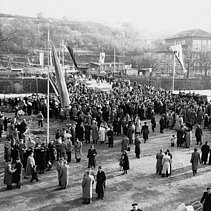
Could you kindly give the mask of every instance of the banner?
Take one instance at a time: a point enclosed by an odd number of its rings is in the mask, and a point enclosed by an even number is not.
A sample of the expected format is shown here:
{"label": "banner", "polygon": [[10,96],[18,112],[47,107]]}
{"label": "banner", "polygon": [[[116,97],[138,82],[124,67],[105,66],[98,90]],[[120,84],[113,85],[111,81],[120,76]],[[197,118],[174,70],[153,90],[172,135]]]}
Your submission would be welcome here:
{"label": "banner", "polygon": [[73,62],[76,69],[78,69],[77,63],[75,57],[75,55],[72,48],[70,46],[66,46],[69,52]]}
{"label": "banner", "polygon": [[62,72],[59,61],[56,51],[55,47],[54,46],[52,42],[52,56],[53,64],[55,69],[55,73],[57,81],[58,90],[60,97],[61,104],[62,108],[69,107],[70,105],[69,95],[66,84],[65,79]]}
{"label": "banner", "polygon": [[171,49],[174,53],[174,54],[176,57],[178,61],[182,67],[183,68],[183,72],[186,73],[187,71],[184,65],[183,57],[182,50],[182,45],[180,44],[178,45],[170,46],[170,51]]}
{"label": "banner", "polygon": [[105,58],[105,53],[101,52],[103,53],[100,53],[99,63],[102,64],[104,64]]}
{"label": "banner", "polygon": [[40,65],[43,66],[44,64],[44,52],[42,51],[40,52],[39,53],[39,57]]}

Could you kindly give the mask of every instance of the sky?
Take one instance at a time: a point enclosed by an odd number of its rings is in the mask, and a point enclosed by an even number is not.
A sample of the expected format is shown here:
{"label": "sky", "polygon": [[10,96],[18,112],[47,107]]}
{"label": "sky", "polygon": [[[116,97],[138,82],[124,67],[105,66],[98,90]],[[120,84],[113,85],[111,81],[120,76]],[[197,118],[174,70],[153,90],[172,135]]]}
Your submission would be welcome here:
{"label": "sky", "polygon": [[199,28],[209,32],[211,32],[211,0],[0,0],[0,13],[36,17],[38,13],[42,13],[44,17],[59,18],[68,17],[73,20],[86,21],[93,21],[115,26],[116,23],[125,22],[131,23],[135,27],[140,30],[150,33],[167,34],[176,33],[185,30]]}

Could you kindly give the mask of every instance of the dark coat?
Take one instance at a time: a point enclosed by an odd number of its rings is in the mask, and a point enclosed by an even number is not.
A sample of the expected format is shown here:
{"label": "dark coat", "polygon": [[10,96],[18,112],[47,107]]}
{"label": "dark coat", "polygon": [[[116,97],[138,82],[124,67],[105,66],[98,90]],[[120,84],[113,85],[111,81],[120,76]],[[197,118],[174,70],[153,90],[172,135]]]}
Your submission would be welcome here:
{"label": "dark coat", "polygon": [[147,125],[143,125],[141,131],[142,134],[143,132],[143,139],[146,140],[148,139],[149,129]]}
{"label": "dark coat", "polygon": [[200,161],[200,154],[197,152],[193,152],[191,158],[190,162],[192,163],[192,170],[197,170],[198,168],[198,164]]}
{"label": "dark coat", "polygon": [[208,156],[210,149],[211,148],[207,145],[203,145],[201,149],[202,153],[201,161],[203,162],[207,162]]}
{"label": "dark coat", "polygon": [[87,158],[89,159],[88,164],[90,166],[91,166],[95,167],[95,163],[96,163],[95,157],[97,154],[97,153],[96,149],[89,149],[88,152]]}
{"label": "dark coat", "polygon": [[22,168],[23,166],[21,162],[17,163],[16,162],[14,169],[16,170],[13,174],[13,182],[15,183],[19,183],[21,179],[22,172]]}
{"label": "dark coat", "polygon": [[106,178],[105,174],[102,170],[101,173],[99,170],[96,177],[96,183],[97,181],[96,186],[96,193],[101,194],[99,193],[104,193],[105,188],[105,184]]}
{"label": "dark coat", "polygon": [[195,136],[197,140],[197,142],[201,142],[201,140],[203,133],[201,128],[196,128],[195,132]]}
{"label": "dark coat", "polygon": [[203,211],[210,211],[211,209],[211,194],[208,194],[208,192],[204,192],[203,196],[202,197],[200,202],[203,203],[204,201],[203,207]]}
{"label": "dark coat", "polygon": [[140,155],[140,146],[141,142],[139,138],[137,136],[135,139],[135,153],[136,155]]}
{"label": "dark coat", "polygon": [[123,170],[129,170],[129,159],[127,154],[124,154],[123,159]]}

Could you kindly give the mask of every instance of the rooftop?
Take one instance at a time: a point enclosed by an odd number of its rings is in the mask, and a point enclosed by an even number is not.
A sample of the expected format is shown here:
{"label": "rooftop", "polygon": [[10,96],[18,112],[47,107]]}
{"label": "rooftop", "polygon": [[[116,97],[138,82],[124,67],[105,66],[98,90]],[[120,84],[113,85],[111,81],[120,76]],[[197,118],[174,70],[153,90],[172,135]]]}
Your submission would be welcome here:
{"label": "rooftop", "polygon": [[200,29],[190,29],[192,30],[183,31],[176,34],[170,37],[166,38],[166,40],[171,39],[181,38],[186,37],[210,37],[211,39],[211,33],[205,31]]}

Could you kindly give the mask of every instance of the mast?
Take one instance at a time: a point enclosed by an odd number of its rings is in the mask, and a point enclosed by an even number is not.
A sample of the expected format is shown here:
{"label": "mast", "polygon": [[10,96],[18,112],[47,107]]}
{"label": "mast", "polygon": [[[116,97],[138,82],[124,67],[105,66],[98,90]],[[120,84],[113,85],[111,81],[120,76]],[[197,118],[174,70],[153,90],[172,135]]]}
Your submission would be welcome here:
{"label": "mast", "polygon": [[175,58],[175,51],[173,54],[173,74],[172,78],[173,76],[172,81],[172,91],[174,91],[174,85],[175,71],[175,67],[176,63]]}
{"label": "mast", "polygon": [[49,143],[49,135],[50,137],[49,130],[49,76],[50,60],[50,40],[49,27],[48,29],[48,42],[47,40],[48,44],[47,42],[48,50],[48,66],[47,81],[47,136],[46,143]]}

